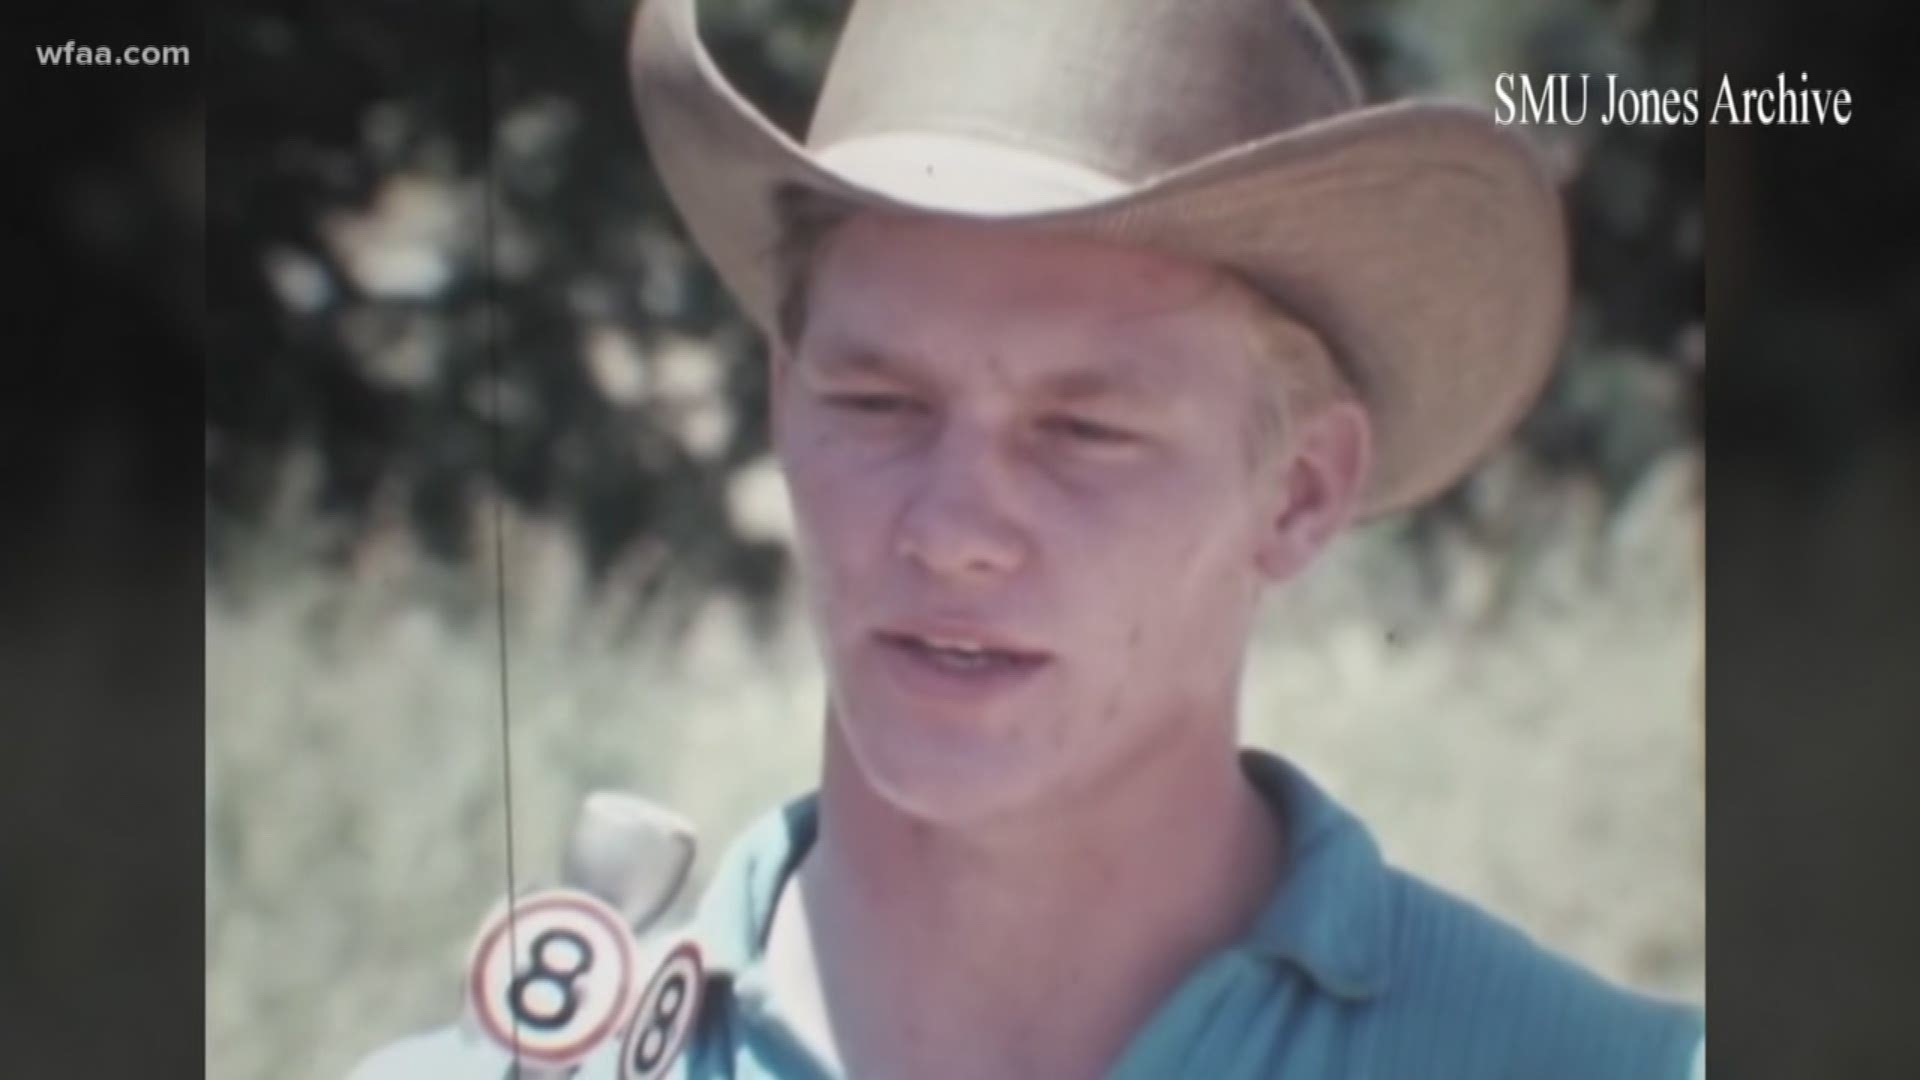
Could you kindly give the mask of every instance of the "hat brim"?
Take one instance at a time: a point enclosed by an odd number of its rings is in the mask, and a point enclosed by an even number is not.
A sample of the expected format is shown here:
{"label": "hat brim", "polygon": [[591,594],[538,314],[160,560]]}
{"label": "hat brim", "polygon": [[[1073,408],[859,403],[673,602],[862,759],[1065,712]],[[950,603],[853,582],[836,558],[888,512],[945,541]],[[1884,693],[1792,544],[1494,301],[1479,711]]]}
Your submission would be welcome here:
{"label": "hat brim", "polygon": [[1042,210],[952,210],[859,182],[828,167],[754,108],[721,74],[698,37],[693,0],[644,0],[635,16],[629,50],[630,85],[654,165],[693,238],[747,315],[763,329],[774,327],[781,290],[782,193],[797,189],[846,207],[964,219],[1106,239],[1223,266],[1274,296],[1324,337],[1363,397],[1374,430],[1373,467],[1355,517],[1364,521],[1417,504],[1456,481],[1511,432],[1545,386],[1565,334],[1571,276],[1562,206],[1550,174],[1532,147],[1477,109],[1444,103],[1405,102],[1362,108],[1218,153],[1118,191]]}

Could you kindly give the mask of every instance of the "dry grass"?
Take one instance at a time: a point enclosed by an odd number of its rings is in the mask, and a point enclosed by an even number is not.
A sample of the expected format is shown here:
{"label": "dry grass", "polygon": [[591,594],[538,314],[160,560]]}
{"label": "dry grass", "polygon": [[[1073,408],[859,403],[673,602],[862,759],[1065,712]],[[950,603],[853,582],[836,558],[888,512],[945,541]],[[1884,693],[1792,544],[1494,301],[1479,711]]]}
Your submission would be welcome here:
{"label": "dry grass", "polygon": [[[1246,695],[1247,739],[1291,754],[1371,821],[1394,859],[1505,914],[1617,979],[1698,1000],[1703,984],[1703,891],[1697,684],[1700,608],[1691,466],[1682,461],[1651,478],[1631,507],[1607,518],[1577,487],[1557,493],[1495,553],[1453,538],[1435,545],[1437,593],[1384,532],[1355,537],[1313,578],[1277,600],[1257,644]],[[323,572],[300,560],[256,561],[207,603],[209,1076],[221,1078],[337,1077],[378,1043],[457,1017],[457,978],[470,932],[504,887],[506,823],[498,648],[487,580],[431,571],[401,541],[385,541],[344,572]],[[698,872],[703,878],[717,845],[757,812],[805,788],[816,767],[820,674],[792,617],[767,646],[752,645],[739,608],[710,601],[689,629],[619,634],[621,597],[583,600],[577,563],[559,531],[521,520],[508,529],[514,848],[519,882],[551,878],[561,832],[584,791],[618,785],[671,803],[696,820],[707,843]]]}

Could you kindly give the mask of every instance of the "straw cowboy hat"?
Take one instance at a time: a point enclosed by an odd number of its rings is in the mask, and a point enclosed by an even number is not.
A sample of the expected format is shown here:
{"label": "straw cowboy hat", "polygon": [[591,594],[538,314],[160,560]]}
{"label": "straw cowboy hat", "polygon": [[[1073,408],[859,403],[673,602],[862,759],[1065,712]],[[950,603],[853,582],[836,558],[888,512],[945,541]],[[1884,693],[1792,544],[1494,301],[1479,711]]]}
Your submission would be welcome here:
{"label": "straw cowboy hat", "polygon": [[770,330],[785,286],[780,261],[794,192],[841,207],[967,218],[1139,245],[1228,269],[1319,332],[1372,414],[1375,464],[1357,514],[1363,519],[1408,506],[1452,483],[1510,431],[1543,388],[1564,331],[1569,288],[1565,230],[1554,180],[1525,142],[1477,108],[1411,100],[1369,107],[1331,34],[1307,5],[1287,0],[857,0],[848,15],[802,145],[777,128],[726,81],[699,40],[694,0],[640,0],[628,51],[632,92],[654,164],[694,239],[751,319]]}

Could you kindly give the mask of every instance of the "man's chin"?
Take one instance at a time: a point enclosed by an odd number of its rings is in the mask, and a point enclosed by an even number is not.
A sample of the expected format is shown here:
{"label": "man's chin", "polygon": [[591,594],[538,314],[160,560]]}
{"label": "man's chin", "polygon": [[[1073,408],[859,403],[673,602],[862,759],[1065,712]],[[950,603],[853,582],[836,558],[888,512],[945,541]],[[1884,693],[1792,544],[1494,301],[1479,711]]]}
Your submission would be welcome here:
{"label": "man's chin", "polygon": [[907,815],[932,823],[953,826],[977,825],[1018,812],[1023,805],[1034,802],[1046,785],[1041,763],[1032,759],[1033,748],[1009,744],[978,731],[928,730],[923,727],[915,731],[848,732],[857,779],[879,800]]}

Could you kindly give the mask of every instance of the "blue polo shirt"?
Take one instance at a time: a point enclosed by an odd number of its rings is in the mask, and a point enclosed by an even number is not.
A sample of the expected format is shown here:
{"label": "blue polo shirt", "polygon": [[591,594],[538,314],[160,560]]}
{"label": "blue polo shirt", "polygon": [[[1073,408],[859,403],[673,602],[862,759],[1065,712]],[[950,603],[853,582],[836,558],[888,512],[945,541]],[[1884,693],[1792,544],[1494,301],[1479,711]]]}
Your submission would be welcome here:
{"label": "blue polo shirt", "polygon": [[[1367,828],[1293,765],[1261,750],[1241,754],[1246,774],[1288,822],[1289,862],[1282,885],[1244,939],[1200,963],[1133,1039],[1109,1075],[1110,1080],[1226,1080],[1340,1078],[1363,1080],[1700,1080],[1704,1074],[1704,1016],[1698,1008],[1645,995],[1608,983],[1475,906],[1386,864]],[[711,973],[696,1033],[674,1076],[692,1080],[834,1080],[793,1036],[765,986],[760,958],[779,891],[813,842],[818,822],[811,795],[764,817],[727,851],[692,924],[707,954]],[[499,1078],[508,1055],[449,1027],[394,1043],[364,1062],[352,1080]],[[617,1047],[608,1046],[580,1068],[577,1080],[617,1080]]]}

